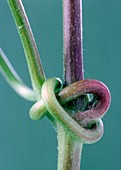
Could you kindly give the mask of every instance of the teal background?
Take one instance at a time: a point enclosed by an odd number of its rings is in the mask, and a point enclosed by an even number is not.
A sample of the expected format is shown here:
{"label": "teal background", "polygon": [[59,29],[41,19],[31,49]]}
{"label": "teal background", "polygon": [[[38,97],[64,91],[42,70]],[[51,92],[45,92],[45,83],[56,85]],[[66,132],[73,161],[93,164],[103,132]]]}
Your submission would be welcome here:
{"label": "teal background", "polygon": [[[121,109],[120,105],[121,89],[121,0],[83,0],[83,24],[84,58],[85,78],[91,78],[101,80],[109,87],[112,95],[112,103],[110,109],[103,119],[105,130],[103,137],[99,142],[91,145],[84,145],[82,159],[81,170],[121,170]],[[28,114],[29,110],[33,103],[26,101],[17,95],[8,85],[2,76],[0,74],[0,170],[56,170],[57,158],[57,144],[56,133],[49,122],[46,117],[40,121],[35,122],[30,119]],[[41,56],[41,58],[45,71],[47,77],[57,76],[63,78],[62,72],[63,74],[62,25],[62,2],[58,0],[32,0],[34,1],[27,0],[23,0],[32,28]],[[0,45],[23,80],[29,85],[31,85],[23,51],[17,31],[6,0],[0,0]]]}

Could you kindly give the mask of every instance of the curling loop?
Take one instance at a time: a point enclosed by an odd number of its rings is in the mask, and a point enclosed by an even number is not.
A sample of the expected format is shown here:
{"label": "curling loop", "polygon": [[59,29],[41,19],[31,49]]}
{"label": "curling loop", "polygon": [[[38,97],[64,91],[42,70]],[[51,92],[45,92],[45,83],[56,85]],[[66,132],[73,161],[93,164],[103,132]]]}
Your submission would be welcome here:
{"label": "curling loop", "polygon": [[[62,83],[60,79],[58,78],[51,78],[44,82],[41,92],[42,98],[42,99],[33,105],[31,109],[30,110],[30,117],[35,120],[42,118],[47,112],[49,112],[56,122],[60,123],[60,124],[65,130],[68,133],[83,143],[93,143],[99,140],[101,137],[103,133],[103,124],[101,119],[104,115],[108,109],[110,104],[110,93],[108,89],[102,82],[95,80],[82,80],[74,83],[70,85],[63,89]],[[93,107],[85,111],[78,112],[75,116],[75,119],[73,118],[66,112],[62,106],[63,105],[68,102],[82,95],[85,95],[90,93],[96,95],[98,101],[95,107]],[[88,128],[87,128],[89,123],[93,121],[95,125],[92,129]]]}

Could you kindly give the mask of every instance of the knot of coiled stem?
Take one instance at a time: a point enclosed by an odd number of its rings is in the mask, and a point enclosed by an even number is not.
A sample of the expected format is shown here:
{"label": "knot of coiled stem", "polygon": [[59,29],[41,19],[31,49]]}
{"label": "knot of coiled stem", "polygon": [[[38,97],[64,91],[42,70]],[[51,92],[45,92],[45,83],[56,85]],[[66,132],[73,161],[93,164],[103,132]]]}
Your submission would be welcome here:
{"label": "knot of coiled stem", "polygon": [[[44,83],[42,87],[41,92],[42,99],[36,103],[34,104],[30,110],[30,116],[32,119],[37,120],[41,118],[45,115],[49,113],[55,121],[55,126],[57,122],[58,123],[65,129],[65,131],[81,142],[84,143],[93,143],[99,140],[101,137],[103,133],[103,124],[101,119],[104,115],[109,107],[110,103],[110,93],[108,89],[102,82],[95,80],[82,80],[74,83],[64,88],[63,87],[61,80],[58,78],[51,78],[44,82]],[[86,110],[78,112],[72,117],[67,113],[63,107],[63,105],[70,101],[71,101],[82,95],[86,95],[88,94],[93,94],[96,99],[96,103],[94,105],[90,102],[88,103],[87,108]]]}

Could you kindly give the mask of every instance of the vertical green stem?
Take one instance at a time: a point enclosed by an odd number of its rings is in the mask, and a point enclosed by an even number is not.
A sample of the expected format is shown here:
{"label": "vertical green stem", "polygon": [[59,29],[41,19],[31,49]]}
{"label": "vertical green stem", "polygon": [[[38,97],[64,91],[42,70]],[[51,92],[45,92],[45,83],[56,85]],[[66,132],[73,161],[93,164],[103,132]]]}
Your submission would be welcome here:
{"label": "vertical green stem", "polygon": [[[63,16],[64,46],[64,71],[65,85],[68,85],[79,80],[83,79],[84,76],[83,71],[83,64],[82,43],[82,0],[63,0]],[[58,170],[80,170],[81,155],[83,144],[78,142],[65,132],[63,128],[58,125],[58,153]],[[75,111],[81,108],[84,102],[83,98],[79,98],[70,104],[71,106],[67,105],[66,111],[67,110],[69,114],[73,108],[74,112]],[[69,112],[68,110],[69,106],[70,108]]]}
{"label": "vertical green stem", "polygon": [[80,170],[80,161],[81,153],[83,145],[81,144],[64,131],[64,129],[58,125],[58,170]]}
{"label": "vertical green stem", "polygon": [[38,96],[39,99],[40,97],[41,91],[41,87],[45,79],[45,77],[41,63],[39,54],[35,41],[30,25],[25,11],[21,0],[8,0],[8,3],[12,13],[14,19],[19,33],[24,50],[28,66],[31,79],[33,87],[33,88]]}

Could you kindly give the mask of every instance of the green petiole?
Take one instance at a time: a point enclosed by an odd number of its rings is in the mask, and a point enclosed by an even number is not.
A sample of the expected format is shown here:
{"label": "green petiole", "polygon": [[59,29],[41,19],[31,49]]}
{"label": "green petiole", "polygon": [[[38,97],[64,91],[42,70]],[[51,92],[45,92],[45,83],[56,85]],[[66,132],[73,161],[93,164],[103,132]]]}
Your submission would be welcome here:
{"label": "green petiole", "polygon": [[26,13],[24,9],[24,7],[21,0],[8,0],[8,3],[12,14],[15,22],[16,24],[17,29],[20,36],[26,58],[30,75],[32,83],[33,88],[39,100],[41,97],[41,87],[46,78],[45,77],[44,73],[40,59],[39,53],[37,48],[35,40],[30,26]]}

